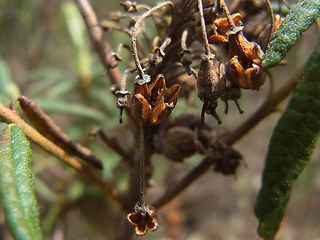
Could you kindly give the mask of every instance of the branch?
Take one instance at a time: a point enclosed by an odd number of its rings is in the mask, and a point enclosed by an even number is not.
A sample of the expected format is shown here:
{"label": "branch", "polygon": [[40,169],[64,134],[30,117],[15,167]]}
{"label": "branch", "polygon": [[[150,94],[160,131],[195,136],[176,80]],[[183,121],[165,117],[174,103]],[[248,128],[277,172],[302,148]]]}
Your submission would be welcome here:
{"label": "branch", "polygon": [[[285,83],[279,90],[274,93],[269,94],[266,100],[261,106],[246,122],[241,125],[235,130],[222,138],[222,141],[229,145],[233,144],[241,138],[259,123],[263,119],[275,110],[275,107],[289,95],[297,85],[300,74],[300,70],[299,73],[294,77]],[[169,186],[162,196],[158,199],[152,204],[155,208],[159,208],[166,204],[188,187],[203,174],[209,169],[213,162],[212,157],[206,156],[198,165],[191,170],[181,179],[169,185]]]}
{"label": "branch", "polygon": [[73,168],[79,173],[84,176],[95,184],[99,186],[109,195],[123,206],[127,205],[121,197],[116,189],[110,184],[104,181],[91,167],[84,164],[80,162],[75,158],[69,155],[62,149],[46,138],[28,124],[21,118],[17,112],[10,109],[0,104],[0,118],[7,122],[19,125],[24,131],[27,137],[30,139],[40,147],[49,153],[53,155],[59,159],[66,164]]}
{"label": "branch", "polygon": [[171,183],[162,196],[158,199],[151,205],[155,207],[155,208],[159,208],[165,205],[180,193],[188,187],[208,170],[212,164],[213,163],[212,156],[206,156],[199,164],[188,172],[183,178],[176,182],[172,183]]}
{"label": "branch", "polygon": [[116,138],[112,137],[110,138],[100,129],[98,132],[98,133],[100,137],[103,141],[104,142],[111,148],[121,156],[127,161],[132,157],[119,145],[119,143]]}
{"label": "branch", "polygon": [[111,52],[107,51],[107,49],[102,39],[103,31],[100,25],[97,17],[90,3],[86,0],[75,0],[79,10],[81,13],[86,24],[89,35],[93,46],[95,50],[98,54],[102,63],[107,71],[108,75],[110,78],[112,83],[118,86],[120,84],[121,74],[117,68],[112,68],[113,61]]}

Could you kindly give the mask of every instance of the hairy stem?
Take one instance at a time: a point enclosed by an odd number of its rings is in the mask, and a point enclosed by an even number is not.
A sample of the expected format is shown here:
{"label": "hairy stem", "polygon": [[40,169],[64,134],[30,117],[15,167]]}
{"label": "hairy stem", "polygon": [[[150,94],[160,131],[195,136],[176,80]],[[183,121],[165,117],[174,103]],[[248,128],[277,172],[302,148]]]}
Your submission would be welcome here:
{"label": "hairy stem", "polygon": [[226,16],[231,31],[235,31],[236,29],[236,27],[233,21],[229,10],[224,0],[218,0],[219,5],[221,9],[222,9]]}
{"label": "hairy stem", "polygon": [[156,11],[165,6],[169,5],[173,7],[173,3],[169,1],[160,4],[152,8],[143,14],[137,21],[134,26],[131,39],[132,41],[132,52],[136,67],[137,67],[138,72],[140,79],[145,79],[144,77],[144,73],[139,59],[137,47],[137,36],[139,32],[141,25],[145,18],[146,18],[152,14]]}
{"label": "hairy stem", "polygon": [[200,18],[202,34],[203,40],[205,44],[205,51],[206,55],[209,55],[211,53],[210,50],[209,44],[206,32],[206,28],[205,23],[203,9],[202,0],[198,0],[198,9],[200,14]]}

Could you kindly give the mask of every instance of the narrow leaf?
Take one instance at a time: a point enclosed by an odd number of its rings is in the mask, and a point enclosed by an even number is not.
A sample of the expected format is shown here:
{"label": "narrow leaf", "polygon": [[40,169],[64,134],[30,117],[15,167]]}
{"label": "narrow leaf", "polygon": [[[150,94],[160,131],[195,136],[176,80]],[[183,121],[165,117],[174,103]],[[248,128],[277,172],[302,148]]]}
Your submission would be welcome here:
{"label": "narrow leaf", "polygon": [[31,154],[31,150],[29,142],[24,134],[23,130],[18,125],[10,124],[3,131],[0,136],[0,188],[2,203],[9,228],[15,239],[43,239],[39,225],[39,216],[37,204],[33,188],[33,181],[30,164]]}
{"label": "narrow leaf", "polygon": [[255,209],[255,214],[259,220],[258,233],[265,239],[273,239],[283,219],[293,184],[302,172],[310,159],[320,133],[320,74],[320,42],[307,63],[299,83],[291,98],[287,108],[281,117],[274,130],[270,143],[262,179],[263,183],[257,198]]}
{"label": "narrow leaf", "polygon": [[319,17],[320,13],[320,0],[300,0],[297,4],[293,5],[292,8],[281,24],[278,29],[275,33],[264,56],[263,65],[264,68],[268,68],[272,67],[276,65],[284,58],[287,53],[300,37],[304,31],[306,31],[315,20]]}

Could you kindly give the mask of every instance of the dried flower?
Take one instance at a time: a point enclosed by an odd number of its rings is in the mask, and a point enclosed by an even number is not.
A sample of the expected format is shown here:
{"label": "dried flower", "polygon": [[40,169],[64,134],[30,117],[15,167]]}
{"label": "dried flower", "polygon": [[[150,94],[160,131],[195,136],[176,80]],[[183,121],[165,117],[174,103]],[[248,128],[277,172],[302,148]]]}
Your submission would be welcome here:
{"label": "dried flower", "polygon": [[138,119],[145,124],[157,124],[161,123],[167,119],[175,106],[177,102],[178,97],[181,91],[181,87],[176,84],[167,89],[165,79],[163,75],[158,75],[154,81],[150,86],[147,86],[147,83],[140,84],[135,82],[135,94],[133,98],[133,110]]}
{"label": "dried flower", "polygon": [[143,206],[136,205],[135,207],[135,211],[127,215],[127,218],[130,223],[135,226],[135,229],[136,235],[141,236],[145,234],[148,230],[154,231],[159,227],[157,218],[156,211],[152,209],[150,209],[150,207],[145,204],[141,205]]}
{"label": "dried flower", "polygon": [[259,45],[253,42],[249,42],[243,35],[242,31],[240,31],[235,34],[229,34],[229,40],[231,52],[231,58],[226,65],[226,75],[228,79],[233,82],[241,88],[247,89],[258,90],[260,86],[262,86],[265,80],[266,76],[265,71],[261,68],[262,64],[262,59],[263,53]]}

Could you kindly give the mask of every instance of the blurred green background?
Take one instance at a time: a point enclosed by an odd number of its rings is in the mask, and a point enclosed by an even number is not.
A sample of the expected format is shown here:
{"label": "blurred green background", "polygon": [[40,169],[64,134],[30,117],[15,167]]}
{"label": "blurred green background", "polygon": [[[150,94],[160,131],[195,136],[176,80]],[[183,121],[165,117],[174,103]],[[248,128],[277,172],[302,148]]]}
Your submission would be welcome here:
{"label": "blurred green background", "polygon": [[[11,98],[20,94],[27,96],[36,102],[73,139],[89,147],[104,163],[103,177],[116,185],[120,191],[126,188],[128,174],[120,163],[121,157],[108,148],[98,139],[89,135],[96,128],[101,128],[111,136],[116,136],[125,150],[132,145],[133,137],[128,126],[119,124],[118,120],[119,114],[114,97],[109,91],[111,84],[107,77],[101,76],[104,70],[97,56],[92,50],[83,21],[73,1],[53,0],[49,1],[31,0],[1,0],[0,5],[0,102],[7,106]],[[243,154],[243,163],[235,177],[228,177],[212,172],[207,173],[169,205],[159,212],[160,226],[159,230],[138,239],[234,240],[239,239],[257,239],[256,229],[257,223],[253,213],[255,197],[260,186],[260,178],[269,139],[273,128],[280,114],[275,113],[266,119],[234,147]],[[98,188],[82,179],[55,159],[33,145],[33,168],[37,196],[39,200],[43,233],[47,239],[113,239],[118,230],[117,222],[123,217],[117,204],[111,200]],[[316,150],[312,161],[294,190],[287,214],[277,239],[308,240],[320,239],[320,230],[318,226],[320,221],[320,151]],[[302,66],[310,54],[317,39],[316,27],[312,26],[289,54],[287,66],[274,68],[275,86],[280,85]],[[162,190],[175,178],[181,176],[202,158],[198,155],[189,159],[185,164],[173,163],[160,156],[155,156],[153,162],[155,171],[153,187],[149,193],[151,199],[161,194]],[[245,91],[240,103],[245,112],[240,116],[232,103],[228,115],[223,114],[223,103],[218,111],[223,121],[217,132],[233,129],[247,119],[262,103],[268,91],[269,83],[263,86],[259,92]],[[100,19],[107,17],[112,10],[120,10],[119,1],[105,1],[91,0],[91,4],[96,11]],[[180,99],[173,114],[173,118],[183,113],[199,113],[200,102],[194,95],[194,107],[188,106],[186,100]],[[131,42],[125,34],[115,32],[105,36],[114,50],[120,42]],[[0,239],[10,239],[0,209]],[[123,72],[131,58],[127,51],[123,51],[124,62],[119,65],[119,69]],[[207,119],[216,127],[214,119]],[[157,1],[143,1],[150,4]]]}

